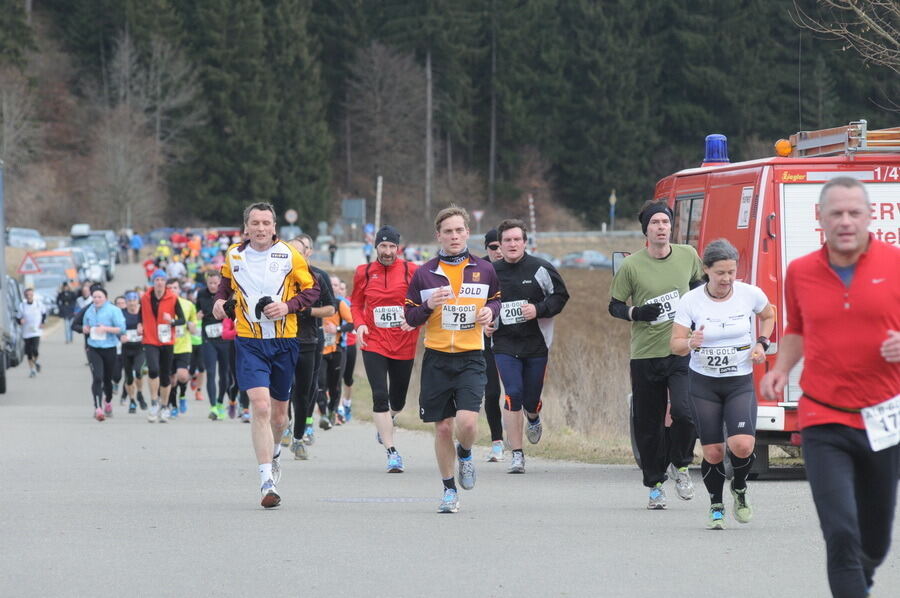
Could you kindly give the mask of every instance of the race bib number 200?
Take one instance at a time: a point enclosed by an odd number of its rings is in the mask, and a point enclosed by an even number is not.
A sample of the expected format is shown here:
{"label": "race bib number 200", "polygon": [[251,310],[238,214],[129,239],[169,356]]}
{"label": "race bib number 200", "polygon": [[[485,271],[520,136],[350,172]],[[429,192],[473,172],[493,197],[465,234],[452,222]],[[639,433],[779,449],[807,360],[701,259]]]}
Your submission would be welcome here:
{"label": "race bib number 200", "polygon": [[872,451],[879,451],[891,447],[900,443],[900,394],[893,398],[873,406],[862,409],[861,412]]}
{"label": "race bib number 200", "polygon": [[670,292],[647,300],[644,305],[649,304],[658,303],[662,305],[662,309],[658,318],[649,324],[656,325],[674,320],[680,300],[680,294],[678,290],[674,290]]}
{"label": "race bib number 200", "polygon": [[502,324],[507,325],[522,323],[526,321],[526,319],[523,314],[523,307],[528,304],[528,300],[519,300],[515,301],[503,302],[501,305],[501,312],[500,312]]}
{"label": "race bib number 200", "polygon": [[475,326],[477,310],[475,305],[444,304],[442,307],[441,320],[441,327],[446,330],[459,331],[473,329]]}

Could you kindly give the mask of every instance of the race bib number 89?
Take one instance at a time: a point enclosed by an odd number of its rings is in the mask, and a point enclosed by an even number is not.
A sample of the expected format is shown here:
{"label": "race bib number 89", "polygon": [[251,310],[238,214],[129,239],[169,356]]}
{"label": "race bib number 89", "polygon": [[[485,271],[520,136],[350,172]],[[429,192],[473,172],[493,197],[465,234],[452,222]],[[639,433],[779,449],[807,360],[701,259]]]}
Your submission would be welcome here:
{"label": "race bib number 89", "polygon": [[526,319],[523,314],[523,307],[528,304],[528,300],[518,300],[516,301],[503,302],[501,305],[501,320],[502,324],[507,325],[522,323],[526,321]]}
{"label": "race bib number 89", "polygon": [[445,304],[442,306],[441,323],[443,329],[457,331],[473,329],[475,325],[477,311],[475,305],[467,305]]}
{"label": "race bib number 89", "polygon": [[647,300],[644,305],[649,304],[658,303],[662,305],[662,309],[658,318],[649,324],[656,325],[674,320],[680,300],[680,293],[676,290],[670,292]]}
{"label": "race bib number 89", "polygon": [[403,308],[400,306],[380,306],[374,308],[373,312],[375,325],[379,328],[395,328],[400,327],[403,321]]}

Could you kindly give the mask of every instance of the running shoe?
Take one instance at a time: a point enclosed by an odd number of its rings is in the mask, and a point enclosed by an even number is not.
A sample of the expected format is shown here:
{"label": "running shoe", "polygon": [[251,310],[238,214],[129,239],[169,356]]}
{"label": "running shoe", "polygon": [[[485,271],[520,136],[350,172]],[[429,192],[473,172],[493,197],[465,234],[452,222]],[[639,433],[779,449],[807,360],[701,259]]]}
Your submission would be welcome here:
{"label": "running shoe", "polygon": [[113,411],[111,402],[106,402],[104,406],[104,413],[106,417],[112,417]]}
{"label": "running shoe", "polygon": [[648,504],[647,508],[650,510],[661,510],[666,509],[666,495],[661,483],[657,483],[657,485],[650,490]]}
{"label": "running shoe", "polygon": [[181,414],[186,413],[187,407],[187,401],[185,397],[181,397],[178,402],[179,404],[178,409]]}
{"label": "running shoe", "polygon": [[142,393],[139,391],[137,394],[137,400],[141,410],[147,410],[147,404],[143,397]]}
{"label": "running shoe", "polygon": [[678,497],[683,500],[692,500],[694,493],[693,482],[687,467],[677,468],[670,462],[667,472],[670,478],[674,480]]}
{"label": "running shoe", "polygon": [[170,418],[177,418],[179,414],[179,411],[177,407],[171,407],[173,408],[169,409],[169,414]]}
{"label": "running shoe", "polygon": [[169,410],[166,408],[161,408],[159,411],[159,423],[167,423],[169,419]]}
{"label": "running shoe", "polygon": [[352,418],[352,409],[350,404],[348,404],[343,406],[343,413],[345,420],[345,422],[350,422]]}
{"label": "running shoe", "polygon": [[332,423],[328,417],[324,415],[320,417],[319,423],[319,427],[323,430],[329,430],[333,427]]}
{"label": "running shoe", "polygon": [[38,373],[42,372],[41,371],[41,365],[36,360],[35,363],[35,368]]}
{"label": "running shoe", "polygon": [[292,433],[291,431],[293,427],[289,420],[288,426],[284,430],[280,441],[280,445],[284,447],[288,447],[291,443],[292,437]]}
{"label": "running shoe", "polygon": [[536,444],[540,441],[542,434],[542,420],[539,418],[533,422],[529,420],[527,422],[526,437],[531,444]]}
{"label": "running shoe", "polygon": [[471,455],[468,459],[458,459],[458,480],[461,487],[466,490],[470,490],[474,487],[476,479],[476,473]]}
{"label": "running shoe", "polygon": [[393,452],[388,454],[387,459],[387,473],[403,473],[404,469],[402,458],[398,452]]}
{"label": "running shoe", "polygon": [[342,425],[341,424],[338,419],[337,414],[335,411],[330,411],[328,414],[328,419],[332,426]]}
{"label": "running shoe", "polygon": [[131,401],[129,404],[128,413],[132,414],[136,413],[137,407],[135,402]]}
{"label": "running shoe", "polygon": [[293,439],[290,448],[291,452],[295,455],[295,460],[308,460],[308,451],[305,445],[302,440]]}
{"label": "running shoe", "polygon": [[244,423],[250,423],[251,419],[251,415],[249,411],[249,409],[244,409],[242,412],[241,417],[241,421]]}
{"label": "running shoe", "polygon": [[272,464],[272,478],[276,485],[280,481],[282,472],[280,462],[281,453],[280,452],[276,455],[273,455]]}
{"label": "running shoe", "polygon": [[511,462],[507,472],[511,474],[525,474],[525,464],[524,453],[519,451],[512,451]]}
{"label": "running shoe", "polygon": [[113,382],[112,387],[112,394],[114,395],[118,392],[119,388],[119,384],[115,382]]}
{"label": "running shoe", "polygon": [[215,407],[210,407],[208,417],[211,421],[215,421],[219,419],[218,417],[218,413]]}
{"label": "running shoe", "polygon": [[277,491],[277,489],[274,481],[270,479],[265,482],[261,487],[261,506],[268,509],[276,507],[281,503],[281,498]]}
{"label": "running shoe", "polygon": [[218,403],[215,407],[218,419],[223,420],[226,418],[226,410],[224,406],[224,404]]}
{"label": "running shoe", "polygon": [[444,488],[442,499],[438,511],[440,513],[456,513],[459,509],[459,499],[457,490],[449,488]]}
{"label": "running shoe", "polygon": [[159,409],[157,405],[153,404],[150,408],[148,415],[148,423],[154,423],[158,421],[158,415]]}
{"label": "running shoe", "polygon": [[236,401],[229,401],[229,404],[227,408],[227,414],[230,419],[235,419],[237,412],[237,405]]}
{"label": "running shoe", "polygon": [[204,399],[203,395],[202,390],[198,388],[198,389],[195,390],[195,400],[198,401],[203,401]]}
{"label": "running shoe", "polygon": [[197,385],[196,375],[192,375],[190,379],[189,385],[191,390],[197,390],[198,386]]}
{"label": "running shoe", "polygon": [[745,524],[750,522],[753,516],[753,510],[747,500],[747,488],[740,490],[736,490],[733,486],[733,482],[732,480],[731,488],[731,492],[734,499],[734,506],[733,517],[740,523]]}
{"label": "running shoe", "polygon": [[314,428],[312,425],[308,425],[305,429],[304,434],[301,440],[308,446],[312,445],[315,441],[315,437]]}
{"label": "running shoe", "polygon": [[32,368],[29,373],[29,378],[33,378],[36,377],[36,370]]}
{"label": "running shoe", "polygon": [[342,425],[347,421],[344,415],[343,406],[339,406],[334,416],[334,421],[335,425]]}
{"label": "running shoe", "polygon": [[706,527],[711,530],[725,530],[724,504],[720,503],[711,504],[709,511],[709,520]]}
{"label": "running shoe", "polygon": [[105,418],[104,413],[102,409],[98,407],[99,408],[96,408],[94,416],[97,421],[100,422],[104,421]]}
{"label": "running shoe", "polygon": [[492,444],[491,449],[487,457],[487,462],[499,462],[504,460],[503,445],[503,441],[493,441]]}

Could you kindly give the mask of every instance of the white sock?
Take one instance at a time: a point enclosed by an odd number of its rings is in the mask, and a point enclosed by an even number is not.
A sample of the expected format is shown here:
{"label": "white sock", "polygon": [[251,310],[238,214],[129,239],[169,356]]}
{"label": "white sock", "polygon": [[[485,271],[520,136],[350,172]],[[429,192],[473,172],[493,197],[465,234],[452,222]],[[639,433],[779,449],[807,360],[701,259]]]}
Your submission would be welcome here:
{"label": "white sock", "polygon": [[277,457],[279,456],[281,451],[281,447],[280,443],[275,443],[273,453],[273,457]]}
{"label": "white sock", "polygon": [[342,399],[341,402],[343,406],[351,406],[351,399]]}
{"label": "white sock", "polygon": [[258,470],[260,475],[261,485],[272,478],[272,463],[267,463],[259,465]]}

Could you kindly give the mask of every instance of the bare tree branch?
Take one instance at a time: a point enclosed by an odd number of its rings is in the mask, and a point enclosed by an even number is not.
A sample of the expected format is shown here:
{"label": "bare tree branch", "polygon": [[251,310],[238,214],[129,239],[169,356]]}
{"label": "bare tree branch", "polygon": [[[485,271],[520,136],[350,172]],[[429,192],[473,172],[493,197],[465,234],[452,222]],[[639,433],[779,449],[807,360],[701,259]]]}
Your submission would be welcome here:
{"label": "bare tree branch", "polygon": [[818,0],[819,7],[817,11],[811,13],[803,10],[795,0],[794,5],[795,13],[791,15],[797,25],[832,38],[842,40],[845,44],[844,49],[852,48],[862,56],[865,62],[887,67],[900,75],[900,3],[896,0]]}
{"label": "bare tree branch", "polygon": [[33,150],[33,144],[39,131],[34,119],[34,99],[26,79],[17,69],[7,68],[0,71],[0,157],[10,168],[16,168],[18,164],[27,161]]}

